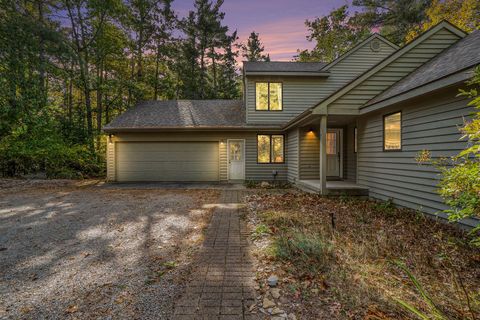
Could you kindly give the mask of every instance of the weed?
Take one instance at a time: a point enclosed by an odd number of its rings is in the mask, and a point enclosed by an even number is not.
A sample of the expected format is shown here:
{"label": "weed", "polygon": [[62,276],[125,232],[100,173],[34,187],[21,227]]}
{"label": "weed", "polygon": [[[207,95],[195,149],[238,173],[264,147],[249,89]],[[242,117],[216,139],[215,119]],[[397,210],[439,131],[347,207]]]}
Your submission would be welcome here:
{"label": "weed", "polygon": [[414,285],[416,289],[420,295],[422,300],[428,308],[428,313],[424,313],[412,305],[405,301],[394,297],[394,299],[401,307],[420,318],[425,320],[432,319],[440,320],[447,319],[447,317],[436,305],[433,301],[429,294],[425,291],[423,287],[420,283],[404,263],[400,261],[395,261],[394,264],[398,267],[407,275],[409,279]]}
{"label": "weed", "polygon": [[253,232],[252,231],[251,238],[254,240],[264,237],[266,235],[270,234],[270,230],[268,226],[264,224],[259,224],[259,226],[258,224]]}
{"label": "weed", "polygon": [[301,274],[310,276],[314,276],[318,272],[326,269],[333,254],[332,246],[322,239],[319,235],[307,234],[297,231],[290,234],[285,233],[275,238],[273,242],[272,252],[275,258],[286,262],[290,262],[297,270]]}

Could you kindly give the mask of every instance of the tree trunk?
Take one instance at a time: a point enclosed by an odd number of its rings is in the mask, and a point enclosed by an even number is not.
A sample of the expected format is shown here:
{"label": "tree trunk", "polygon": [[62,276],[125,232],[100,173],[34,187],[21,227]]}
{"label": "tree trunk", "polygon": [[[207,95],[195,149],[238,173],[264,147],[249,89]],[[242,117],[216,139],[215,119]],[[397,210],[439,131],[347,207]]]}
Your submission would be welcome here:
{"label": "tree trunk", "polygon": [[[45,44],[43,35],[43,31],[42,29],[39,39],[39,78],[41,97],[41,103],[40,107],[42,108],[46,106],[47,96],[45,78]],[[43,0],[37,0],[38,20],[43,29],[44,26],[44,5]]]}
{"label": "tree trunk", "polygon": [[101,61],[97,67],[97,92],[96,96],[97,100],[97,110],[96,114],[97,128],[97,135],[96,139],[97,143],[97,149],[99,148],[100,144],[100,140],[102,125],[103,101],[103,91],[102,93],[103,87],[103,61]]}
{"label": "tree trunk", "polygon": [[156,58],[155,63],[155,72],[154,91],[154,100],[158,100],[159,73],[160,55],[161,57],[160,43],[158,43],[157,46]]}

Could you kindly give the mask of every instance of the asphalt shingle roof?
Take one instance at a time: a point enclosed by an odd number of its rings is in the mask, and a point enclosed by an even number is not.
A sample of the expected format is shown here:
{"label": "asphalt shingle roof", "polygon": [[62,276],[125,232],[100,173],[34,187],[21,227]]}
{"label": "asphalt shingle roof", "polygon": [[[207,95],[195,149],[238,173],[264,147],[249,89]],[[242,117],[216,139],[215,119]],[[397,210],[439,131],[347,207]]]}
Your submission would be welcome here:
{"label": "asphalt shingle roof", "polygon": [[369,105],[382,101],[442,78],[460,71],[474,66],[480,64],[480,29],[468,35],[432,59],[376,97],[371,100],[368,104]]}
{"label": "asphalt shingle roof", "polygon": [[149,101],[138,104],[136,107],[128,110],[102,128],[106,131],[112,131],[116,129],[145,129],[168,128],[205,128],[216,127],[220,128],[243,127],[246,125],[245,109],[241,100],[179,100],[177,101]]}
{"label": "asphalt shingle roof", "polygon": [[308,72],[321,72],[321,69],[328,64],[321,62],[284,62],[276,61],[274,62],[243,62],[245,72]]}

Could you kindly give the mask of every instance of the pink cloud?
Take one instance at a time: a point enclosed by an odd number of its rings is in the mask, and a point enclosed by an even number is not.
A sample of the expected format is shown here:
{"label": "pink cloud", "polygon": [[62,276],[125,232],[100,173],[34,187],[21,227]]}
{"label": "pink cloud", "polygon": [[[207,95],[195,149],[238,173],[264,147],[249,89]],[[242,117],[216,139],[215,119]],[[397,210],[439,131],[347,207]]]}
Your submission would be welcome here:
{"label": "pink cloud", "polygon": [[291,61],[297,52],[297,49],[311,49],[313,44],[305,41],[305,39],[308,33],[304,23],[305,19],[297,18],[287,18],[275,22],[271,22],[257,25],[251,30],[242,30],[239,35],[240,41],[245,43],[251,31],[259,33],[261,40],[265,47],[265,51],[270,54],[271,60],[282,61]]}

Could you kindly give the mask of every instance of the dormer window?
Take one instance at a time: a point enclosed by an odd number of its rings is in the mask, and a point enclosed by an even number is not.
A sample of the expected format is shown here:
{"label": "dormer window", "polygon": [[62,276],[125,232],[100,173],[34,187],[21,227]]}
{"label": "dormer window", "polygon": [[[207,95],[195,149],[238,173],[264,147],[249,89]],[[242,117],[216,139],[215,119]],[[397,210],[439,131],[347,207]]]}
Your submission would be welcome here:
{"label": "dormer window", "polygon": [[281,111],[283,108],[283,92],[282,83],[278,82],[256,82],[256,110],[263,111]]}

